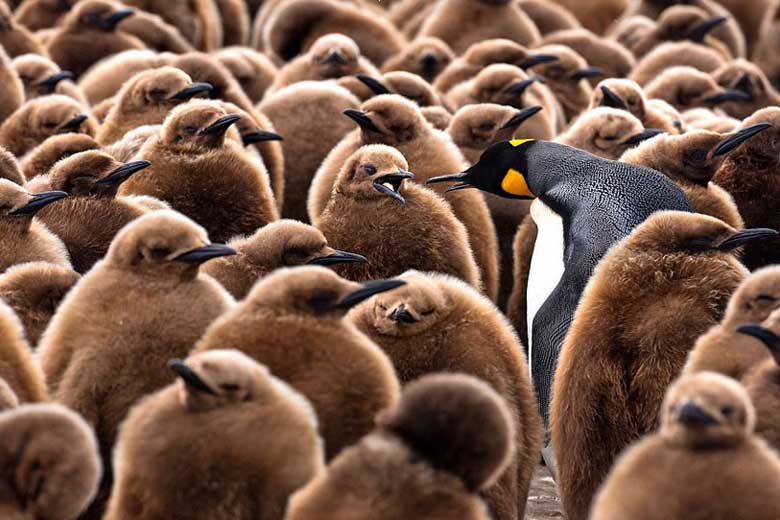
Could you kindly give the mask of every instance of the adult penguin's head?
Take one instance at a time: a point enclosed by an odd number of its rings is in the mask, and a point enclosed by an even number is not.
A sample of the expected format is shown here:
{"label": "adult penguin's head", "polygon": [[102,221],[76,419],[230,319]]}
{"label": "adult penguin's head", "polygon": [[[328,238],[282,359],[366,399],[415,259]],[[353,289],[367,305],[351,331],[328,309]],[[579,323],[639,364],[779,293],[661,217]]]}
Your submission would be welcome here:
{"label": "adult penguin's head", "polygon": [[429,179],[427,183],[450,182],[457,182],[446,190],[446,192],[468,188],[475,188],[507,198],[518,199],[529,199],[536,198],[538,194],[534,192],[532,182],[528,178],[526,155],[533,147],[536,141],[532,139],[515,139],[497,143],[486,149],[476,163],[462,173],[440,176]]}

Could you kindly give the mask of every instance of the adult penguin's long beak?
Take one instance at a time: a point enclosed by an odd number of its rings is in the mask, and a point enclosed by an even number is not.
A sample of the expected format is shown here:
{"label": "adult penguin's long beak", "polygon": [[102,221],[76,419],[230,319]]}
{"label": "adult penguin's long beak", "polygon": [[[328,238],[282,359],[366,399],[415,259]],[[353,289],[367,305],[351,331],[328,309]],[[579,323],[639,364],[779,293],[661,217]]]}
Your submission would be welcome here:
{"label": "adult penguin's long beak", "polygon": [[609,107],[624,110],[628,110],[625,102],[610,89],[602,84],[600,88],[603,94],[601,106]]}
{"label": "adult penguin's long beak", "polygon": [[381,131],[370,118],[367,114],[359,110],[351,109],[346,109],[342,113],[354,121],[363,129],[371,131],[377,133],[381,133]]}
{"label": "adult penguin's long beak", "polygon": [[748,93],[737,90],[727,89],[720,93],[704,99],[705,102],[714,105],[730,102],[749,102],[753,100],[753,97]]}
{"label": "adult penguin's long beak", "polygon": [[66,80],[72,80],[75,78],[75,74],[71,71],[65,70],[51,75],[46,78],[35,83],[35,85],[40,86],[46,86],[50,88],[54,88],[59,82]]}
{"label": "adult penguin's long beak", "polygon": [[767,228],[753,228],[739,231],[729,237],[716,246],[717,250],[726,252],[731,251],[750,241],[778,236],[778,232],[776,230]]}
{"label": "adult penguin's long beak", "polygon": [[96,183],[96,184],[100,184],[114,186],[118,185],[130,178],[134,174],[151,166],[151,162],[144,160],[138,160],[140,161],[135,161],[124,164]]}
{"label": "adult penguin's long beak", "polygon": [[283,137],[275,132],[265,131],[258,131],[243,135],[242,136],[242,141],[245,146],[248,146],[255,143],[269,141],[282,141]]}
{"label": "adult penguin's long beak", "polygon": [[216,392],[203,381],[198,374],[191,369],[185,362],[179,359],[173,359],[168,362],[168,367],[180,377],[188,387],[194,390],[216,396]]}
{"label": "adult penguin's long beak", "polygon": [[536,54],[532,55],[514,64],[518,67],[524,69],[530,68],[536,65],[547,63],[560,60],[558,56],[547,54]]}
{"label": "adult penguin's long beak", "polygon": [[200,264],[214,258],[229,256],[237,254],[236,250],[224,244],[210,244],[205,246],[194,249],[177,256],[174,260],[180,262]]}
{"label": "adult penguin's long beak", "polygon": [[338,250],[333,250],[331,253],[321,256],[313,258],[306,263],[309,265],[316,265],[327,266],[348,263],[367,263],[367,258],[359,254]]}
{"label": "adult penguin's long beak", "polygon": [[391,94],[391,91],[382,83],[374,78],[367,75],[362,74],[358,74],[356,78],[369,88],[374,94],[378,95],[387,94]]}
{"label": "adult penguin's long beak", "polygon": [[744,142],[758,134],[771,127],[772,125],[768,123],[759,123],[748,127],[738,131],[733,135],[729,137],[718,145],[713,152],[713,156],[718,156],[723,155],[733,150]]}
{"label": "adult penguin's long beak", "polygon": [[448,188],[444,193],[469,188],[474,188],[476,187],[473,181],[473,174],[468,170],[464,171],[464,172],[440,176],[430,178],[425,184],[431,184],[445,182],[457,182]]}
{"label": "adult penguin's long beak", "polygon": [[501,130],[513,128],[520,126],[522,123],[543,109],[543,107],[538,105],[527,107],[520,110],[504,125],[501,128]]}
{"label": "adult penguin's long beak", "polygon": [[219,118],[212,124],[201,131],[201,135],[220,135],[225,133],[231,125],[235,124],[241,117],[239,114],[229,114]]}
{"label": "adult penguin's long beak", "polygon": [[695,42],[702,42],[705,36],[714,29],[726,21],[728,18],[724,16],[714,16],[696,26],[688,35],[688,39],[689,39]]}
{"label": "adult penguin's long beak", "polygon": [[623,142],[626,144],[637,144],[641,142],[656,136],[660,134],[665,133],[664,130],[655,128],[649,128],[637,134],[631,136]]}

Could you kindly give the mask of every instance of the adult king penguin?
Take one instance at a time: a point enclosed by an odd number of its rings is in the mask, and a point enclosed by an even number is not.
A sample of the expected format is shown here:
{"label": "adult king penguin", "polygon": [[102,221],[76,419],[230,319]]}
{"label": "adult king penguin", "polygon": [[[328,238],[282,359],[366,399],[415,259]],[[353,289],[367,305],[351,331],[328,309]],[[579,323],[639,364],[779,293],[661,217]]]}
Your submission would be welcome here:
{"label": "adult king penguin", "polygon": [[515,139],[494,144],[483,152],[478,162],[462,173],[431,178],[428,182],[458,181],[446,191],[474,188],[511,199],[533,199],[530,214],[539,229],[533,252],[527,291],[527,310],[529,362],[543,417],[547,425],[553,378],[559,352],[580,297],[595,266],[611,245],[624,237],[654,212],[666,209],[692,211],[691,205],[679,187],[654,169],[604,159],[566,145],[541,140]]}

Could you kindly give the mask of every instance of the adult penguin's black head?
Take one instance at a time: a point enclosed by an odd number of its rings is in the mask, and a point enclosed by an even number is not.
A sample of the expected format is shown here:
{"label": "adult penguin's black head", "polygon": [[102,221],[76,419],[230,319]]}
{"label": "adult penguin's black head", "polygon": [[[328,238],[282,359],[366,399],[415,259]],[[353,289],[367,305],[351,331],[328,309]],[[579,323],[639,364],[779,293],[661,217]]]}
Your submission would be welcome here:
{"label": "adult penguin's black head", "polygon": [[497,143],[486,149],[482,154],[479,161],[462,173],[440,176],[429,179],[427,183],[449,182],[456,181],[454,185],[448,188],[446,192],[468,188],[476,188],[502,197],[516,199],[529,199],[536,198],[538,194],[534,192],[531,180],[529,183],[526,156],[538,142],[532,139],[515,139]]}

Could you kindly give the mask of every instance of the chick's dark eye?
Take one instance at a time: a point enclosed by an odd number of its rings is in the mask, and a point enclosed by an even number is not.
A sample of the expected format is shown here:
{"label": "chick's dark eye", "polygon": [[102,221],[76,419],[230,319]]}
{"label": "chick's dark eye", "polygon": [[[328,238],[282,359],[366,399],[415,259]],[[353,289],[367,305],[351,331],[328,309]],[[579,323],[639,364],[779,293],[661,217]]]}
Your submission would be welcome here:
{"label": "chick's dark eye", "polygon": [[151,253],[152,257],[158,259],[164,258],[170,254],[170,250],[165,248],[152,248]]}
{"label": "chick's dark eye", "polygon": [[479,126],[480,130],[485,131],[489,131],[493,130],[495,125],[494,125],[491,123],[486,123]]}
{"label": "chick's dark eye", "polygon": [[721,413],[724,417],[728,417],[732,415],[734,412],[734,408],[731,406],[725,406],[721,408]]}
{"label": "chick's dark eye", "polygon": [[377,171],[376,167],[372,165],[364,165],[363,168],[366,174],[370,175],[374,175]]}
{"label": "chick's dark eye", "polygon": [[695,161],[703,161],[707,158],[707,153],[703,150],[694,150],[691,155],[691,159]]}
{"label": "chick's dark eye", "polygon": [[164,97],[166,93],[164,90],[160,89],[152,89],[150,92],[151,96],[156,99],[160,99]]}
{"label": "chick's dark eye", "polygon": [[429,310],[421,311],[420,314],[424,316],[430,315],[434,313],[434,309],[427,309]]}
{"label": "chick's dark eye", "polygon": [[185,131],[189,134],[195,134],[197,130],[197,128],[193,126],[189,126],[185,128]]}
{"label": "chick's dark eye", "polygon": [[307,252],[303,250],[299,249],[291,249],[286,252],[286,256],[289,258],[298,260],[303,259],[309,256]]}

